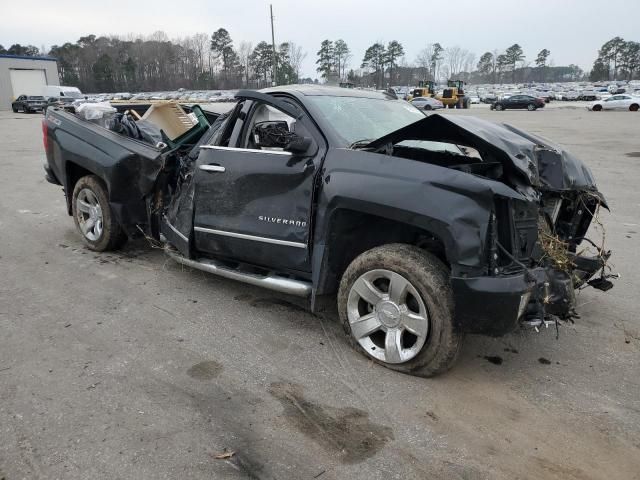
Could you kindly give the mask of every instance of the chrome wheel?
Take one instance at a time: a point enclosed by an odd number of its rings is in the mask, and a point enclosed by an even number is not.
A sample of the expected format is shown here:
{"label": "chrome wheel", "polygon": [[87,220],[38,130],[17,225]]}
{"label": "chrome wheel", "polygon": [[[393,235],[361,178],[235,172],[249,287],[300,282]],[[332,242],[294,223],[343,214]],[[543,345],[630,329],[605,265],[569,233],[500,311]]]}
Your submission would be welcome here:
{"label": "chrome wheel", "polygon": [[429,329],[429,315],[425,304],[415,287],[404,277],[392,271],[384,269],[377,269],[366,272],[355,281],[349,292],[347,303],[347,315],[352,334],[363,349],[371,356],[385,363],[396,364],[407,362],[415,357],[420,352],[426,341]]}
{"label": "chrome wheel", "polygon": [[83,188],[78,194],[76,200],[76,213],[79,227],[85,237],[89,240],[95,242],[99,240],[103,232],[103,213],[98,199],[94,192],[87,188]]}

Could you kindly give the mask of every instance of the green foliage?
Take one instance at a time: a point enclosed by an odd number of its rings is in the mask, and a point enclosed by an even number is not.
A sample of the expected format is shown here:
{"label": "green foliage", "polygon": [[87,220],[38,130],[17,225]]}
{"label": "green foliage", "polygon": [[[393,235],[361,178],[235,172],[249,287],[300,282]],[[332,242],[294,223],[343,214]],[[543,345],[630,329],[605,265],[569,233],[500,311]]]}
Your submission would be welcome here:
{"label": "green foliage", "polygon": [[590,76],[593,81],[608,80],[614,80],[624,78],[629,80],[634,78],[640,70],[640,43],[633,41],[626,41],[620,37],[614,37],[603,44],[598,53],[598,56],[594,63]]}
{"label": "green foliage", "polygon": [[350,56],[350,50],[348,46],[344,40],[340,39],[336,41],[335,40],[333,53],[334,55],[334,66],[338,75],[343,79],[345,75],[346,64]]}
{"label": "green foliage", "polygon": [[4,53],[9,55],[30,56],[36,56],[40,54],[39,49],[32,45],[25,45],[25,46],[18,44],[12,44]]}
{"label": "green foliage", "polygon": [[484,75],[489,75],[493,73],[494,65],[495,65],[494,60],[494,55],[490,52],[485,52],[480,58],[476,68],[478,72]]}
{"label": "green foliage", "polygon": [[376,88],[382,88],[384,81],[384,68],[387,57],[386,49],[383,44],[376,42],[367,49],[363,58],[361,68],[368,68],[374,70],[374,75]]}
{"label": "green foliage", "polygon": [[266,81],[271,74],[273,65],[273,50],[271,45],[264,41],[260,41],[257,45],[250,56],[250,60],[253,66],[257,78],[262,78]]}
{"label": "green foliage", "polygon": [[291,64],[291,57],[290,44],[286,42],[279,45],[277,52],[277,60],[278,64],[277,75],[277,85],[284,85],[297,83],[298,79],[295,69]]}
{"label": "green foliage", "polygon": [[523,51],[520,45],[516,43],[509,47],[505,52],[505,66],[509,66],[511,70],[512,74],[512,82],[515,83],[516,78],[515,78],[517,63],[523,61],[525,57],[524,56]]}
{"label": "green foliage", "polygon": [[322,42],[319,50],[317,53],[317,57],[316,64],[318,65],[316,71],[321,74],[323,78],[327,79],[333,69],[335,60],[334,43],[330,40],[327,39]]}
{"label": "green foliage", "polygon": [[222,69],[226,77],[230,73],[236,73],[239,63],[238,57],[233,47],[233,43],[229,33],[226,29],[221,28],[212,34],[210,47],[211,51],[216,59],[222,62]]}
{"label": "green foliage", "polygon": [[545,68],[547,64],[548,57],[550,56],[550,51],[545,48],[539,52],[536,58],[535,62],[537,67],[540,72],[540,76],[539,77],[540,81],[545,82]]}
{"label": "green foliage", "polygon": [[542,68],[546,66],[547,60],[551,52],[547,49],[542,49],[538,54],[535,62],[537,67],[538,67]]}
{"label": "green foliage", "polygon": [[393,78],[393,72],[394,68],[397,64],[397,59],[403,56],[404,52],[403,46],[396,40],[393,40],[388,43],[386,50],[385,62],[389,67],[389,73],[390,81],[393,85],[394,82]]}

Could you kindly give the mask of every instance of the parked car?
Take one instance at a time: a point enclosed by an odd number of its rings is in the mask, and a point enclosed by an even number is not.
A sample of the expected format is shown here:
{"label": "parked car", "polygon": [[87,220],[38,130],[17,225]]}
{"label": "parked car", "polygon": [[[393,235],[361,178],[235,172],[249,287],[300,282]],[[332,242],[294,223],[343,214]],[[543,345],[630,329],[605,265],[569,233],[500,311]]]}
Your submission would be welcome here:
{"label": "parked car", "polygon": [[68,96],[62,97],[50,97],[46,99],[46,103],[43,108],[44,112],[52,106],[60,107],[64,107],[65,105],[69,105],[78,99]]}
{"label": "parked car", "polygon": [[495,102],[491,106],[491,110],[518,109],[526,109],[532,111],[538,108],[544,108],[545,104],[544,99],[527,95],[514,95],[507,98],[504,98]]}
{"label": "parked car", "polygon": [[[237,91],[234,109],[180,147],[149,144],[118,134],[59,109],[49,108],[43,124],[46,179],[65,188],[66,207],[87,247],[100,252],[119,248],[129,235],[142,234],[156,240],[177,263],[221,276],[309,299],[314,311],[322,298],[337,298],[337,310],[350,344],[373,361],[397,371],[429,377],[443,372],[454,364],[466,332],[501,335],[523,323],[540,326],[547,318],[572,318],[576,304],[575,288],[591,285],[604,290],[613,286],[603,275],[609,251],[587,257],[580,246],[599,204],[607,205],[587,165],[558,146],[517,129],[466,116],[424,115],[420,110],[387,94],[364,90],[299,85]],[[551,231],[561,252],[550,256],[538,234]]]}
{"label": "parked car", "polygon": [[15,114],[21,109],[24,113],[31,113],[40,110],[40,111],[44,110],[46,105],[46,99],[42,96],[34,96],[20,95],[12,104],[12,109]]}
{"label": "parked car", "polygon": [[51,85],[47,85],[43,87],[43,95],[46,99],[51,98],[61,98],[70,97],[74,99],[83,98],[82,92],[76,87],[69,86]]}
{"label": "parked car", "polygon": [[578,100],[587,101],[595,101],[598,97],[598,95],[596,91],[591,89],[587,89],[583,90],[579,93]]}
{"label": "parked car", "polygon": [[640,97],[624,94],[619,94],[617,95],[613,95],[608,98],[595,101],[586,108],[589,110],[595,111],[608,110],[621,110],[638,111],[640,107]]}
{"label": "parked car", "polygon": [[440,101],[434,98],[430,97],[417,97],[412,99],[410,103],[416,107],[425,110],[434,110],[444,108],[444,104]]}

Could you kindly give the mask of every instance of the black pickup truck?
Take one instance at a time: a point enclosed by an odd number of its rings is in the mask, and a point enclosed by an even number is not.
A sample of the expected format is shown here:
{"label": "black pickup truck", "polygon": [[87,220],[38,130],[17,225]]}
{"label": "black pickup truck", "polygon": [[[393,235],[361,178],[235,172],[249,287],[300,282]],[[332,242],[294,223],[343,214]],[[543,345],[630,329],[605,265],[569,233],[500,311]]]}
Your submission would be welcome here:
{"label": "black pickup truck", "polygon": [[[605,202],[587,166],[560,147],[509,126],[460,115],[426,115],[411,105],[385,93],[315,86],[287,86],[258,91],[239,91],[231,111],[216,118],[197,140],[177,146],[155,145],[121,135],[58,108],[49,108],[43,123],[47,180],[64,188],[68,210],[89,248],[99,251],[119,248],[128,237],[144,234],[164,244],[167,254],[181,264],[281,292],[309,298],[312,311],[320,299],[336,296],[340,318],[353,347],[387,368],[429,377],[447,370],[457,358],[465,332],[501,335],[523,324],[538,326],[546,321],[571,318],[575,313],[574,289],[589,284],[604,291],[612,286],[605,267],[610,254],[586,236],[591,221]],[[594,251],[587,257],[585,245]]]}

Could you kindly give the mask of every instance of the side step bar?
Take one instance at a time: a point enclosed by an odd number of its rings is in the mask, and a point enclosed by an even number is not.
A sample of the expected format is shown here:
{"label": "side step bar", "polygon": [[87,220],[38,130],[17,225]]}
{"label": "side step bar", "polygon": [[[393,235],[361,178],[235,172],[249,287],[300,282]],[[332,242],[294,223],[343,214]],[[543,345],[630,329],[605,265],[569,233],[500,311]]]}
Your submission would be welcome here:
{"label": "side step bar", "polygon": [[237,271],[211,259],[203,259],[193,260],[185,257],[174,251],[166,250],[167,254],[174,260],[179,263],[184,265],[223,277],[291,295],[302,297],[308,297],[311,293],[312,288],[311,283],[287,278],[274,275],[262,275]]}

